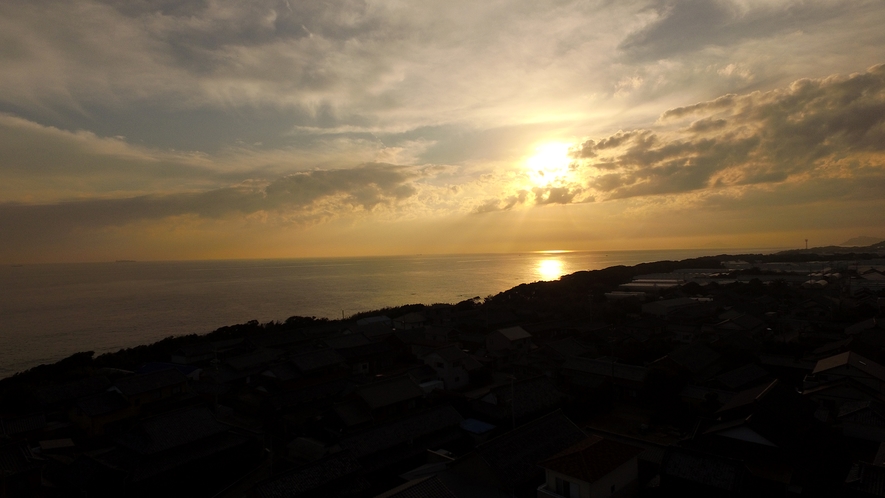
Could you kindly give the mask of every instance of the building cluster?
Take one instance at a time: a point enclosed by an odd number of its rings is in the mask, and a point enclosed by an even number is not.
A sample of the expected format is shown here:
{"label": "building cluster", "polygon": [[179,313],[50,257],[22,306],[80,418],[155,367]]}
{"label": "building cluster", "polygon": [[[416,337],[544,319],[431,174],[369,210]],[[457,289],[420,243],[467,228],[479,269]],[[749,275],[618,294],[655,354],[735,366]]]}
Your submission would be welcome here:
{"label": "building cluster", "polygon": [[551,312],[546,288],[526,286],[489,300],[423,307],[408,313],[389,313],[215,340],[196,341],[132,370],[81,366],[62,377],[30,386],[27,395],[0,400],[0,496],[149,496],[288,497],[292,496],[457,497],[524,496],[558,498],[626,496],[885,496],[885,288],[885,261],[814,264],[725,262],[721,269],[687,269],[661,274],[639,275],[615,288],[590,290]]}

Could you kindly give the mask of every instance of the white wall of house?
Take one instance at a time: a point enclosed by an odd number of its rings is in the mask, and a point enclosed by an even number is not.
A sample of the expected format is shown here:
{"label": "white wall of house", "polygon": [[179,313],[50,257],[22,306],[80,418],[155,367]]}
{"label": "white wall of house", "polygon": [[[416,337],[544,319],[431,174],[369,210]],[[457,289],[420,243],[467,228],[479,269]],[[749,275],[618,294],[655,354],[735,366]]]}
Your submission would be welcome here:
{"label": "white wall of house", "polygon": [[589,494],[587,498],[594,498],[609,497],[615,495],[637,481],[638,479],[638,456],[631,459],[610,473],[595,482],[591,484]]}
{"label": "white wall of house", "polygon": [[[594,483],[589,483],[561,473],[546,469],[546,483],[547,489],[567,498],[606,498],[617,495],[638,481],[638,457],[634,457]],[[557,479],[570,482],[569,489],[578,488],[577,493],[573,492],[567,496],[560,493],[561,487],[557,487]]]}
{"label": "white wall of house", "polygon": [[437,379],[443,381],[446,389],[451,390],[458,389],[469,384],[469,375],[466,369],[462,366],[453,364],[452,362],[447,361],[435,353],[432,353],[424,357],[424,363],[436,370]]}

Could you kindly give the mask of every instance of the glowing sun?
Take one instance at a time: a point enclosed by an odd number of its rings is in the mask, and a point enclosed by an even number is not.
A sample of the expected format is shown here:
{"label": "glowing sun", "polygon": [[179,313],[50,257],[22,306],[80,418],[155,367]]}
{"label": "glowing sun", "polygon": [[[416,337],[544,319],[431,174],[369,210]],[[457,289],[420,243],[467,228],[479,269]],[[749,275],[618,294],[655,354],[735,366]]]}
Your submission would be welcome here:
{"label": "glowing sun", "polygon": [[558,182],[570,180],[571,172],[569,166],[572,160],[568,154],[571,144],[565,143],[546,143],[535,148],[535,154],[526,159],[526,167],[533,183],[537,186],[547,186]]}

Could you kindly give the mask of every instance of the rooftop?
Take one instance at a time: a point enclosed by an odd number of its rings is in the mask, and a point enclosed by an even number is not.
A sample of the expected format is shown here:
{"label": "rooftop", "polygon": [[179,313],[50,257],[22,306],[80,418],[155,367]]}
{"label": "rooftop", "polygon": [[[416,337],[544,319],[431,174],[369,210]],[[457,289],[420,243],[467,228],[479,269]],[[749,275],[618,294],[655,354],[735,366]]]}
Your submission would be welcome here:
{"label": "rooftop", "polygon": [[532,336],[524,329],[520,326],[505,328],[496,330],[510,341],[515,341],[517,340],[531,338]]}
{"label": "rooftop", "polygon": [[642,448],[600,437],[594,435],[541,462],[540,466],[587,482],[592,483],[605,476],[644,451]]}
{"label": "rooftop", "polygon": [[848,366],[853,367],[879,380],[885,381],[885,367],[873,361],[852,352],[846,352],[817,361],[812,374],[815,374],[843,366]]}

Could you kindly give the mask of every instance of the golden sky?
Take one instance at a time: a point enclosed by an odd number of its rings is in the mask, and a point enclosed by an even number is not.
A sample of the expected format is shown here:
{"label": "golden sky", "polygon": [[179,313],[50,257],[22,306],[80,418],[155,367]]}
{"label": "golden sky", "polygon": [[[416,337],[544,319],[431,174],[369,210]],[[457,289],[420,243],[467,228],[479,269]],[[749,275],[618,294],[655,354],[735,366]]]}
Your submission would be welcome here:
{"label": "golden sky", "polygon": [[885,2],[878,0],[799,1],[741,0],[421,2],[365,1],[6,0],[0,10],[0,262],[280,257],[567,250],[770,247],[836,244],[859,235],[885,237]]}

